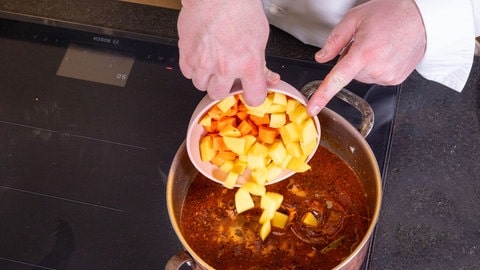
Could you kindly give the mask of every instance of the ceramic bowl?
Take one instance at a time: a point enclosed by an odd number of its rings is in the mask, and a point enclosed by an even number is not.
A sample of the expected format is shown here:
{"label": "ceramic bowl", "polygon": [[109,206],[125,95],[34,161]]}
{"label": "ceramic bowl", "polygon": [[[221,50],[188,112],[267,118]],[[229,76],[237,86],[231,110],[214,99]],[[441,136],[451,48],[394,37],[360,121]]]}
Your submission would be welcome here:
{"label": "ceramic bowl", "polygon": [[[219,171],[218,167],[210,162],[205,162],[201,160],[199,146],[201,138],[206,134],[204,127],[199,124],[200,119],[209,111],[212,106],[219,102],[219,100],[213,100],[207,94],[199,103],[195,109],[190,120],[189,125],[187,130],[186,143],[187,152],[193,164],[200,173],[212,180],[219,183],[223,183],[223,181],[219,179]],[[306,106],[307,100],[305,96],[291,85],[281,80],[276,87],[268,89],[269,92],[279,92],[287,96],[297,100],[302,104]],[[278,176],[278,177],[266,183],[266,185],[275,183],[285,179],[294,174],[294,172],[285,168]],[[314,152],[308,156],[307,161],[308,162],[315,152],[320,140],[320,124],[317,116],[313,117],[313,118],[318,134],[317,145]],[[248,180],[248,172],[238,178],[236,186],[239,186]],[[233,89],[228,95],[234,95],[242,93],[243,89]]]}

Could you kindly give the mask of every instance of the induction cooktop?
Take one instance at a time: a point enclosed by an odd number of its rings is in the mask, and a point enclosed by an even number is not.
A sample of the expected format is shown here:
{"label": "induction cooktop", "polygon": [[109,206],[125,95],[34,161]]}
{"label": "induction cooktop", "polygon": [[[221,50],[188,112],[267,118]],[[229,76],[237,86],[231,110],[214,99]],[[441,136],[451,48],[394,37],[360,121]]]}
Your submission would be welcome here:
{"label": "induction cooktop", "polygon": [[[170,164],[176,151],[183,141],[190,116],[197,102],[203,97],[204,93],[194,89],[191,82],[182,76],[178,66],[178,51],[175,43],[170,40],[147,41],[60,27],[0,18],[0,233],[0,269],[163,269],[168,259],[182,249],[170,225],[165,201],[165,187]],[[382,172],[387,165],[391,133],[400,87],[384,87],[353,82],[347,88],[369,102],[375,114],[374,127],[367,139],[375,154]],[[323,78],[332,66],[311,62],[268,56],[268,66],[280,74],[284,80],[299,88],[311,81]],[[359,116],[355,109],[339,100],[333,100],[328,106],[353,123],[358,122]]]}

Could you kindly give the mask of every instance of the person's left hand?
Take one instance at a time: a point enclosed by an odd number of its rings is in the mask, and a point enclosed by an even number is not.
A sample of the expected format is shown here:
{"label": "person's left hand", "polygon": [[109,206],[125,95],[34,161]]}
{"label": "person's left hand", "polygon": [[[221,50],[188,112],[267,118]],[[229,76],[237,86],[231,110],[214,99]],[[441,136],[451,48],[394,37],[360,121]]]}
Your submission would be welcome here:
{"label": "person's left hand", "polygon": [[[316,115],[330,100],[334,95],[354,79],[366,83],[372,83],[384,85],[395,85],[404,81],[413,71],[424,55],[426,46],[426,35],[421,15],[414,0],[371,0],[350,10],[340,22],[332,31],[322,49],[315,55],[316,61],[323,63],[334,59],[346,46],[347,49],[326,77],[315,93],[310,99],[307,106],[309,114]],[[352,40],[351,46],[347,48]]]}

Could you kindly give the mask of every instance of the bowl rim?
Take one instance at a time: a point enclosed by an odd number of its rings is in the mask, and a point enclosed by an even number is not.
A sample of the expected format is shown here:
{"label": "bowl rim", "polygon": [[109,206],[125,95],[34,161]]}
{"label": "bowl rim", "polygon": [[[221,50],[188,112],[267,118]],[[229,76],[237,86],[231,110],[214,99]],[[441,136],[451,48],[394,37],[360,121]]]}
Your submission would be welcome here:
{"label": "bowl rim", "polygon": [[[213,173],[214,170],[219,168],[210,162],[201,161],[199,147],[198,147],[200,140],[206,132],[203,127],[199,124],[199,121],[211,107],[221,101],[212,99],[207,95],[198,103],[198,104],[193,113],[188,126],[186,138],[186,146],[187,152],[192,163],[199,172],[211,180],[223,185],[223,181],[215,177]],[[276,92],[281,93],[300,102],[302,105],[306,106],[308,100],[303,94],[292,86],[285,82],[281,81],[276,87],[271,87],[267,88],[267,93]],[[317,115],[312,117],[318,134],[317,144],[311,154],[307,157],[306,162],[308,162],[313,156],[320,143],[321,133],[320,123]],[[273,180],[264,184],[267,185],[273,184],[286,179],[296,173],[288,169],[283,169],[279,176]],[[235,187],[240,187],[243,183],[247,181],[248,176],[248,172],[245,174],[240,176],[235,185]],[[232,91],[224,98],[234,95],[242,94],[244,89],[237,89]]]}

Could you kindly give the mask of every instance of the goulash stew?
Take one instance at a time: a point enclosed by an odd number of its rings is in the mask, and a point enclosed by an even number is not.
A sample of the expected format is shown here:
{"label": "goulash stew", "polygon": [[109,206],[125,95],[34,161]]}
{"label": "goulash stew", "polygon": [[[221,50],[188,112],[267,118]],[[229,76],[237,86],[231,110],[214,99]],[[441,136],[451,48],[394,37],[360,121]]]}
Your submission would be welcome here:
{"label": "goulash stew", "polygon": [[[258,221],[263,211],[258,206],[237,215],[235,208],[235,189],[228,189],[198,174],[192,182],[184,202],[181,221],[181,229],[186,240],[199,257],[216,269],[332,269],[352,252],[362,239],[368,229],[369,223],[366,194],[358,178],[351,168],[341,158],[320,146],[310,163],[312,169],[304,173],[298,173],[281,182],[267,186],[267,191],[280,193],[285,197],[279,211],[289,217],[283,230],[272,226],[270,233],[263,242],[259,235],[260,225]],[[305,221],[314,219],[314,223]],[[257,196],[255,204],[259,204]]]}

